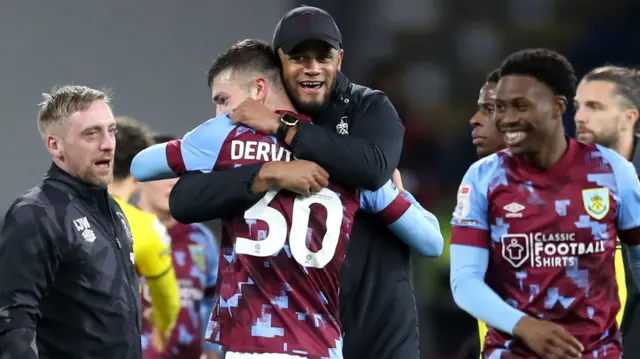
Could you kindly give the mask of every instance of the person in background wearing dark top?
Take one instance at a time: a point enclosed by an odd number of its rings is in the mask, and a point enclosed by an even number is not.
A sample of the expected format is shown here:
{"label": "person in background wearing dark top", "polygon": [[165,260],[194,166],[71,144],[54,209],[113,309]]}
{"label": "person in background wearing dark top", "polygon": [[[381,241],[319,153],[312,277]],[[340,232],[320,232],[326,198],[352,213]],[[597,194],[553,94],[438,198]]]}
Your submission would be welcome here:
{"label": "person in background wearing dark top", "polygon": [[[576,134],[579,141],[587,143],[595,143],[611,148],[634,164],[636,171],[640,170],[640,147],[637,147],[640,104],[640,71],[630,68],[614,66],[604,66],[592,70],[584,76],[578,85],[574,101],[575,113]],[[621,305],[621,309],[616,318],[625,339],[625,357],[636,357],[627,352],[627,342],[631,347],[635,344],[634,340],[638,331],[638,322],[634,318],[639,297],[637,288],[630,273],[625,273],[628,267],[627,256],[623,254],[626,248],[619,243],[616,249],[615,260],[616,278]]]}
{"label": "person in background wearing dark top", "polygon": [[[231,113],[232,121],[283,139],[296,158],[309,161],[292,161],[275,173],[262,164],[246,166],[230,170],[207,173],[188,173],[182,176],[171,193],[170,204],[172,215],[181,222],[189,223],[240,215],[264,196],[264,192],[272,181],[307,179],[314,168],[306,165],[311,162],[327,170],[334,182],[375,191],[390,179],[400,157],[404,129],[393,106],[384,93],[351,83],[340,71],[343,54],[340,31],[329,14],[315,7],[299,7],[286,14],[276,27],[273,44],[282,62],[285,87],[296,108],[313,119],[313,123],[287,121],[287,117],[277,115],[258,102],[247,99]],[[347,256],[341,278],[340,299],[341,322],[345,333],[344,358],[418,358],[417,314],[410,279],[410,248],[399,241],[372,215],[359,212],[355,219]],[[306,180],[300,194],[319,190],[318,183]],[[213,102],[222,103],[226,100],[222,95]]]}
{"label": "person in background wearing dark top", "polygon": [[477,105],[477,111],[470,121],[471,125],[473,129],[471,134],[473,143],[476,148],[478,157],[484,157],[506,148],[503,136],[498,130],[493,120],[493,115],[495,111],[495,104],[493,100],[497,84],[499,80],[499,69],[495,69],[488,75],[485,83],[480,90]]}
{"label": "person in background wearing dark top", "polygon": [[122,210],[107,192],[107,186],[113,179],[116,124],[107,96],[103,92],[82,86],[66,86],[45,96],[37,119],[40,133],[53,162],[42,182],[16,200],[8,209],[0,235],[0,359],[84,358],[89,359],[141,359],[139,285],[134,266],[131,231]]}

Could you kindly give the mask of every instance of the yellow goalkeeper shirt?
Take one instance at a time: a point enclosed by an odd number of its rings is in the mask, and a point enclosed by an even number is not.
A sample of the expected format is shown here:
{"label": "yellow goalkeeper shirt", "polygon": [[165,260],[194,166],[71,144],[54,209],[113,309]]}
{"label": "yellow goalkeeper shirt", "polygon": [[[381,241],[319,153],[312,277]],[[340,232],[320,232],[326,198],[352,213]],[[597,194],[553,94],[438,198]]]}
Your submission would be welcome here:
{"label": "yellow goalkeeper shirt", "polygon": [[171,259],[170,244],[170,238],[165,228],[159,221],[155,215],[141,210],[121,199],[114,196],[114,198],[120,206],[129,223],[132,232],[134,257],[137,273],[145,278],[151,298],[152,304],[154,325],[164,333],[169,333],[173,328],[180,310],[179,290]]}

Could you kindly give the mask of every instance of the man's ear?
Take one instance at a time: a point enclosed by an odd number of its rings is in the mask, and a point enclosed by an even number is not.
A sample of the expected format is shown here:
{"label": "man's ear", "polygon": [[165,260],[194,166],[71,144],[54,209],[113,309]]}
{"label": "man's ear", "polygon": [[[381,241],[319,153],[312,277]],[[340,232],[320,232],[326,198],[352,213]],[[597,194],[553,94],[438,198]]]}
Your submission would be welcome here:
{"label": "man's ear", "polygon": [[566,97],[562,96],[557,96],[553,106],[553,117],[556,118],[562,118],[563,115],[566,110],[567,106],[567,101]]}
{"label": "man's ear", "polygon": [[637,108],[633,108],[628,110],[625,112],[625,120],[627,124],[631,129],[635,128],[640,116],[640,112]]}
{"label": "man's ear", "polygon": [[48,151],[54,158],[61,159],[63,158],[63,155],[64,145],[60,138],[56,136],[52,135],[47,135],[45,138],[45,144]]}
{"label": "man's ear", "polygon": [[264,103],[268,95],[269,89],[269,83],[263,78],[257,78],[255,81],[254,87],[255,91],[254,96],[252,96],[255,100],[259,102]]}
{"label": "man's ear", "polygon": [[341,71],[341,67],[344,56],[344,51],[345,50],[341,49],[339,51],[338,49],[337,61],[338,59],[337,70],[340,71]]}

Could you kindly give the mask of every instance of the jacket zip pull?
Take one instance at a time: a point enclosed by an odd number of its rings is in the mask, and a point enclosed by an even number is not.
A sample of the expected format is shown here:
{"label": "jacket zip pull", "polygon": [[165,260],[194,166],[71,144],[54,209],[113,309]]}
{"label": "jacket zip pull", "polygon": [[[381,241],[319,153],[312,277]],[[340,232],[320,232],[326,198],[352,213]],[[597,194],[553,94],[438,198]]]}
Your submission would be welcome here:
{"label": "jacket zip pull", "polygon": [[121,243],[119,239],[116,237],[115,239],[118,249],[122,249]]}

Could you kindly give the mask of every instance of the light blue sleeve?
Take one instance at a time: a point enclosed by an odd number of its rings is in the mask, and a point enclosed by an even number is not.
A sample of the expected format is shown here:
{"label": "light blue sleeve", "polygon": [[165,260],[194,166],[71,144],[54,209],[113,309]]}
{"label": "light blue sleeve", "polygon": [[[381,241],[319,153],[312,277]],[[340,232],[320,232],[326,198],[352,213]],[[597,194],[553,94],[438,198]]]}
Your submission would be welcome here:
{"label": "light blue sleeve", "polygon": [[[179,153],[174,153],[173,163],[178,162],[188,171],[196,171],[209,172],[213,170],[224,142],[229,134],[236,126],[232,124],[227,114],[208,120],[185,135],[179,143]],[[177,177],[175,173],[171,168],[167,143],[154,145],[142,151],[134,157],[130,170],[135,179],[142,182],[158,180]]]}
{"label": "light blue sleeve", "polygon": [[474,317],[484,322],[490,326],[506,333],[513,334],[513,330],[518,321],[526,314],[508,304],[484,282],[489,260],[489,250],[472,246],[451,244],[450,249],[451,272],[450,281],[453,298],[458,306]]}
{"label": "light blue sleeve", "polygon": [[416,249],[417,252],[423,256],[439,257],[442,254],[444,245],[444,240],[437,217],[422,207],[409,192],[403,192],[403,197],[411,203],[411,207],[396,221],[389,226],[389,229],[400,238],[406,238],[405,243]]}
{"label": "light blue sleeve", "polygon": [[[461,182],[457,195],[457,203],[453,214],[453,218],[451,224],[455,226],[479,229],[488,231],[490,229],[488,221],[488,200],[487,195],[490,181],[500,181],[504,171],[502,168],[502,158],[495,154],[475,162],[468,170]],[[506,183],[506,174],[504,180]]]}
{"label": "light blue sleeve", "polygon": [[[216,285],[218,270],[219,251],[217,242],[212,232],[202,224],[194,224],[201,230],[202,234],[193,239],[204,247],[207,270],[205,274],[205,281],[204,288],[207,293],[203,298],[200,305],[200,317],[202,325],[202,337],[204,341],[207,326],[213,308],[214,300],[214,295],[210,292]],[[220,345],[203,342],[203,349],[206,351],[210,350],[219,351]]]}
{"label": "light blue sleeve", "polygon": [[[444,240],[440,230],[438,221],[434,215],[423,209],[421,205],[416,201],[410,193],[406,192],[402,196],[411,204],[403,214],[388,227],[396,236],[423,256],[437,256],[441,255],[444,244]],[[368,191],[364,190],[360,192],[361,202],[361,208],[369,212],[378,213],[382,211],[390,205],[400,194],[396,186],[390,181],[376,191]]]}
{"label": "light blue sleeve", "polygon": [[616,181],[617,193],[614,193],[614,197],[618,203],[617,222],[619,232],[640,227],[640,185],[637,173],[633,164],[611,149],[599,145],[598,148],[607,162],[612,166]]}
{"label": "light blue sleeve", "polygon": [[377,213],[383,210],[392,203],[395,198],[399,195],[399,191],[390,179],[385,185],[376,191],[362,190],[360,192],[360,208],[368,212]]}
{"label": "light blue sleeve", "polygon": [[220,151],[226,139],[231,131],[237,127],[232,123],[228,115],[222,115],[209,120],[189,132],[183,137],[181,145],[181,153],[184,164],[187,171],[192,171],[211,172],[216,164]]}
{"label": "light blue sleeve", "polygon": [[135,156],[132,162],[130,170],[133,177],[138,181],[142,182],[166,179],[176,177],[176,175],[170,167],[167,160],[166,151],[167,143],[162,143],[151,146],[142,151]]}

